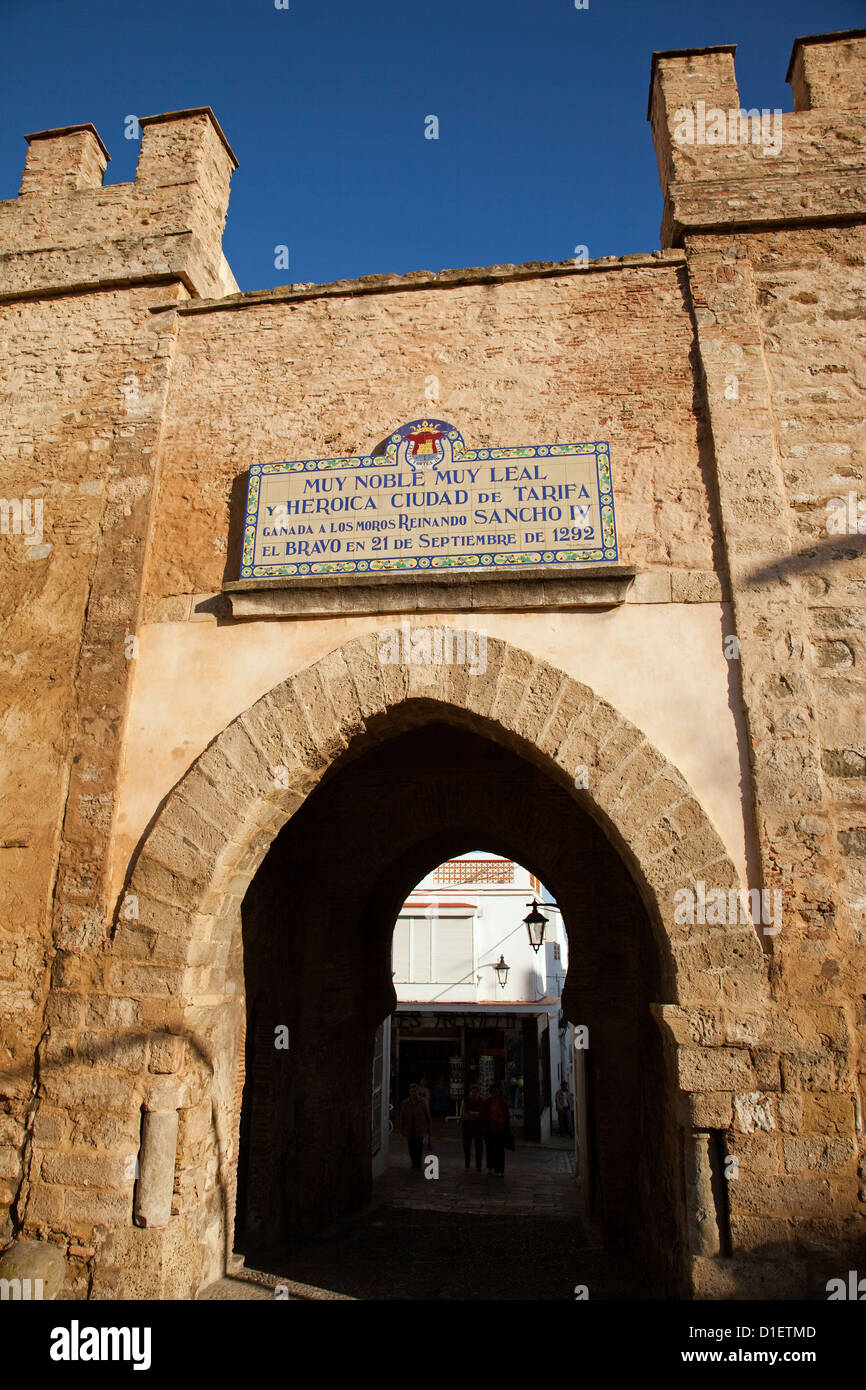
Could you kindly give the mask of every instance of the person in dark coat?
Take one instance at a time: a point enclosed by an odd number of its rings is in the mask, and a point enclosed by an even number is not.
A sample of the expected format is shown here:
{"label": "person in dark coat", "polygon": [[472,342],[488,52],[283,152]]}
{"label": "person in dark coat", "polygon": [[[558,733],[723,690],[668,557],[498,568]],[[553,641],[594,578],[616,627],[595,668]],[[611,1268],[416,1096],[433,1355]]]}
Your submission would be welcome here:
{"label": "person in dark coat", "polygon": [[409,1090],[409,1096],[402,1104],[400,1113],[402,1134],[407,1138],[410,1159],[413,1168],[422,1168],[422,1163],[424,1141],[431,1133],[431,1119],[429,1105],[420,1093],[420,1087],[415,1083],[411,1083]]}

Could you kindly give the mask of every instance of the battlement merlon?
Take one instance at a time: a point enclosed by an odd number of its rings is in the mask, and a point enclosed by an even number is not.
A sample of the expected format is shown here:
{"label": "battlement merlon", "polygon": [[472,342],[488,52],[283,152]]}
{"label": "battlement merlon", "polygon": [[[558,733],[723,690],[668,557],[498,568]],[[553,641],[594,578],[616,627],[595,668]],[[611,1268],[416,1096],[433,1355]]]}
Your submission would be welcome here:
{"label": "battlement merlon", "polygon": [[665,202],[661,238],[663,248],[681,246],[687,233],[813,223],[852,222],[866,217],[866,29],[796,39],[788,73],[796,110],[741,108],[734,67],[735,44],[653,54],[648,108]]}
{"label": "battlement merlon", "polygon": [[28,152],[18,198],[0,203],[0,298],[10,298],[180,279],[192,297],[213,298],[236,292],[238,287],[222,252],[222,238],[236,158],[209,106],[140,118],[141,142],[135,182],[104,186],[102,180],[110,155],[90,123],[27,135]]}
{"label": "battlement merlon", "polygon": [[47,195],[55,193],[58,189],[89,188],[101,188],[105,169],[111,157],[92,123],[32,133],[24,137],[29,144],[19,195]]}
{"label": "battlement merlon", "polygon": [[801,37],[795,40],[786,78],[792,89],[795,112],[824,108],[839,109],[866,109],[866,28],[855,30]]}

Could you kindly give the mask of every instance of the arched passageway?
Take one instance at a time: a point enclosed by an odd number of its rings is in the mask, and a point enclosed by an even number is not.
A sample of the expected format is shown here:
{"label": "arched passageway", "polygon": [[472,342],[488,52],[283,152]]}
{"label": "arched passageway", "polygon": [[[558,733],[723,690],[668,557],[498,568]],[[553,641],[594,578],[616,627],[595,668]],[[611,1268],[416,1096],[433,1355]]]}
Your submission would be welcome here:
{"label": "arched passageway", "polygon": [[[619,856],[590,816],[548,774],[481,735],[434,720],[355,759],[341,759],[277,837],[243,901],[244,985],[247,1004],[246,1084],[241,1132],[236,1248],[254,1259],[368,1201],[371,1193],[370,1081],[374,1032],[396,1003],[391,980],[391,935],[396,915],[415,883],[435,864],[479,843],[522,862],[550,886],[563,911],[571,952],[563,1006],[569,1019],[588,1028],[590,1203],[608,1247],[639,1250],[652,1275],[672,1289],[680,1272],[684,1242],[682,1164],[660,1034],[649,1005],[665,1001],[664,967],[644,906]],[[274,1048],[278,1028],[288,1027],[290,1048]]]}
{"label": "arched passageway", "polygon": [[[217,737],[172,791],[143,841],[126,886],[140,908],[134,931],[118,920],[111,969],[136,982],[142,1013],[189,1041],[182,1072],[167,1083],[139,1076],[130,1104],[179,1107],[182,1121],[175,1174],[178,1216],[164,1232],[114,1229],[104,1251],[114,1266],[134,1257],[164,1297],[192,1294],[231,1265],[240,1188],[239,1244],[262,1247],[365,1202],[370,1191],[369,1124],[370,1055],[375,1028],[393,1005],[387,941],[401,903],[415,882],[438,861],[478,843],[521,861],[548,884],[562,906],[570,941],[570,969],[564,1001],[569,1018],[589,1028],[596,1211],[610,1245],[642,1248],[667,1289],[687,1292],[700,1260],[712,1252],[706,1127],[699,1098],[711,1092],[714,1110],[732,1103],[741,1058],[767,1025],[766,985],[759,942],[751,925],[676,924],[674,892],[704,880],[723,890],[740,888],[737,872],[688,784],[646,737],[592,690],[525,652],[488,638],[485,669],[385,662],[373,634],[352,641],[269,691]],[[292,1041],[278,1068],[262,1043],[279,1023]],[[139,969],[142,931],[152,934],[154,961],[171,961],[153,973]],[[335,1091],[346,1096],[337,1143],[329,1113]],[[240,1145],[244,1084],[249,1098]]]}

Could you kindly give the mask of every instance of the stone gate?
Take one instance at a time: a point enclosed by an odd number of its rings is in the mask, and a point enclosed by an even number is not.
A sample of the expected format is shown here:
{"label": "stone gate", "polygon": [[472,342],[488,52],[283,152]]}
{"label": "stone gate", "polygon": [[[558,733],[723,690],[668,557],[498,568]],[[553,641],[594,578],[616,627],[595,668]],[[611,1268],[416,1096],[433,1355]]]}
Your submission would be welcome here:
{"label": "stone gate", "polygon": [[[556,891],[570,939],[567,1016],[589,1027],[595,1110],[595,1212],[610,1248],[636,1251],[669,1297],[815,1297],[864,1256],[862,1103],[864,854],[863,309],[866,280],[863,185],[866,34],[798,39],[789,70],[795,109],[767,127],[741,112],[731,46],[653,55],[649,111],[664,197],[662,251],[618,258],[392,276],[240,294],[220,249],[235,158],[209,107],[145,118],[135,183],[103,185],[107,151],[91,125],[31,134],[20,194],[0,206],[4,634],[3,924],[0,933],[0,1192],[4,1243],[41,1242],[63,1297],[191,1297],[248,1251],[365,1202],[370,1190],[366,1085],[374,1031],[391,1006],[389,935],[405,893],[438,860],[482,842],[525,863]],[[275,461],[374,457],[403,420],[428,418],[432,375],[437,409],[481,453],[605,440],[611,462],[618,548],[562,564],[539,542],[538,563],[296,573],[266,578],[244,559],[249,482]],[[484,668],[465,661],[384,657],[383,639],[402,627],[483,637]],[[351,1093],[342,1158],[316,1121],[317,1109],[342,1075]],[[262,1041],[284,1020],[296,1054],[280,1073]]]}

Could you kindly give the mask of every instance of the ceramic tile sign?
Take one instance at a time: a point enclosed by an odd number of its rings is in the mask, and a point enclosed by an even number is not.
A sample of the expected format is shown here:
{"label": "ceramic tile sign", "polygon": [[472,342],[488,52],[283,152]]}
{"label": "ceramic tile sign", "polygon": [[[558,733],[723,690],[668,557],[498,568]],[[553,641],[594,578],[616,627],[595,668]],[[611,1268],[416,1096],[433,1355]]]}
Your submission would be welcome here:
{"label": "ceramic tile sign", "polygon": [[392,433],[383,451],[370,455],[260,464],[250,467],[240,579],[259,579],[459,571],[531,571],[533,566],[572,568],[618,561],[609,446],[606,442],[467,448],[460,433],[448,422],[426,419],[412,421]]}

